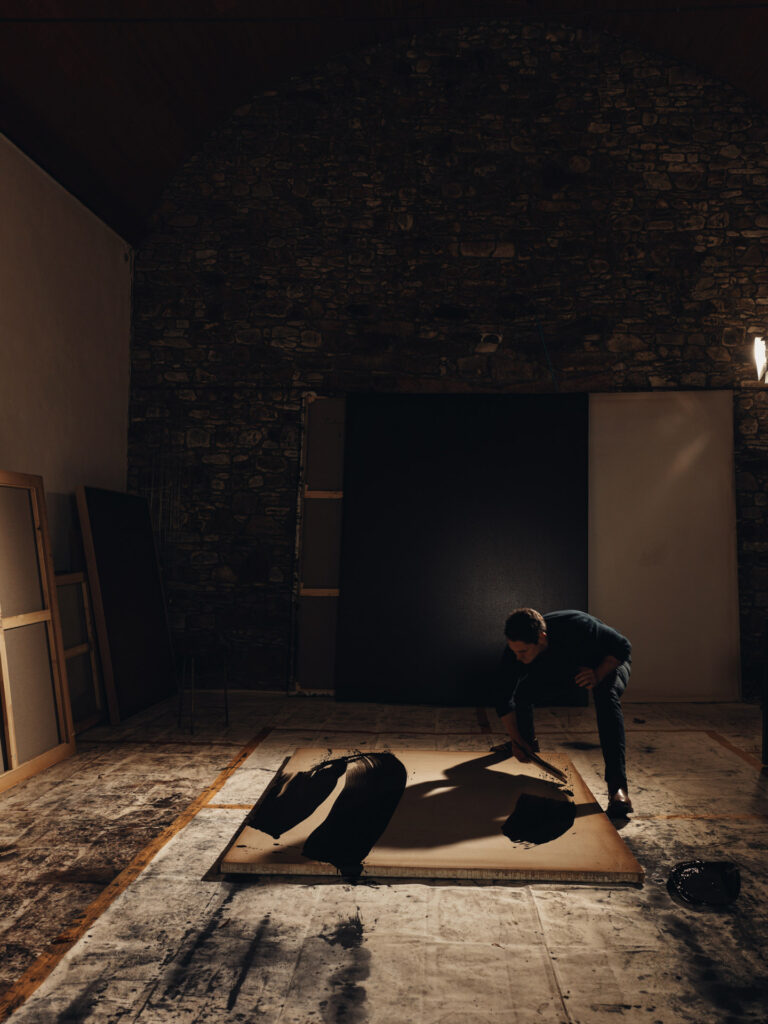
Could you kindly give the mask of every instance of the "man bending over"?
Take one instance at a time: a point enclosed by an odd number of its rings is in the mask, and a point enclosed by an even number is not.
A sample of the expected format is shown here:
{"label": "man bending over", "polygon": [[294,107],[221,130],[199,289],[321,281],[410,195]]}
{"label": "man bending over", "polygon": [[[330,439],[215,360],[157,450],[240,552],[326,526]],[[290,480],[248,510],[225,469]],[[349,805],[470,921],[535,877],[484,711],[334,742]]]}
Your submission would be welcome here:
{"label": "man bending over", "polygon": [[535,738],[533,707],[537,695],[544,696],[551,688],[570,684],[592,691],[609,795],[608,816],[626,816],[633,809],[628,794],[625,761],[625,734],[621,698],[629,679],[631,667],[631,644],[624,636],[587,613],[574,610],[557,611],[542,615],[532,608],[518,608],[508,616],[504,629],[507,645],[500,668],[500,685],[497,711],[510,737],[513,755],[523,762],[530,760],[529,754],[540,749]]}

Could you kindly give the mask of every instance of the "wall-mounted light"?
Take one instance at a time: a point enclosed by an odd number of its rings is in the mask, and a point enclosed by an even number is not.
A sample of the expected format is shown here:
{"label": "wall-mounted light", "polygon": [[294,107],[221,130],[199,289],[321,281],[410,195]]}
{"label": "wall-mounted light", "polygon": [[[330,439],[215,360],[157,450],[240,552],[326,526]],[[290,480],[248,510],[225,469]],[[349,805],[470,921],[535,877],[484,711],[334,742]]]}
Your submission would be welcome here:
{"label": "wall-mounted light", "polygon": [[766,354],[766,344],[763,337],[755,337],[754,342],[754,356],[758,380],[763,383],[768,383],[768,362]]}

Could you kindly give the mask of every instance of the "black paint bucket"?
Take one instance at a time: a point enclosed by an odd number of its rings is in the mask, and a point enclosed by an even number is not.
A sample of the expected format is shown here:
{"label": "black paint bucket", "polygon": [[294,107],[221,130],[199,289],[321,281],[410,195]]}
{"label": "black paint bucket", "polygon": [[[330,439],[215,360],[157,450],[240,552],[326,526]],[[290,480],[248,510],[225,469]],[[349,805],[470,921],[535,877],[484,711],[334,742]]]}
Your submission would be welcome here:
{"label": "black paint bucket", "polygon": [[672,896],[689,905],[696,906],[724,907],[734,902],[740,893],[740,871],[734,863],[727,861],[708,861],[694,860],[676,864],[670,873],[667,883],[667,889]]}

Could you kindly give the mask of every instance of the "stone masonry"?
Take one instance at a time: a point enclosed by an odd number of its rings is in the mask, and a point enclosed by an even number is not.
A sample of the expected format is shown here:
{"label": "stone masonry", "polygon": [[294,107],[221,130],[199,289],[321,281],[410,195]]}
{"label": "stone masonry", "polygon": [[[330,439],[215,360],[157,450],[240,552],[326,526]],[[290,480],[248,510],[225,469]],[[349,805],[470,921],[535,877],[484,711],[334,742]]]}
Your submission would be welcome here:
{"label": "stone masonry", "polygon": [[130,487],[150,496],[161,545],[174,631],[188,644],[227,652],[237,686],[280,687],[289,679],[302,395],[372,390],[392,392],[588,392],[726,388],[734,390],[744,693],[754,694],[764,642],[768,588],[767,480],[768,392],[752,385],[751,338],[768,330],[768,146],[768,116],[725,85],[610,36],[539,24],[488,23],[446,30],[338,58],[302,80],[288,80],[236,111],[171,183],[136,258],[130,454]]}

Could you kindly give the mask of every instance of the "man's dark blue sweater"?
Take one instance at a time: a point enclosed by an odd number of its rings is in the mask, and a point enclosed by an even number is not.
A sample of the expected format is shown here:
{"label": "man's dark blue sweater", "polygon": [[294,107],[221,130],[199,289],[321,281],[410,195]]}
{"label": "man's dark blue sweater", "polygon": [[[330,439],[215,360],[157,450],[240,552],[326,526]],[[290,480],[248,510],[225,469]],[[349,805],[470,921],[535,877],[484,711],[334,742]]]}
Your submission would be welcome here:
{"label": "man's dark blue sweater", "polygon": [[496,709],[500,716],[515,710],[521,704],[536,705],[536,697],[552,687],[562,688],[573,683],[574,677],[580,667],[596,668],[607,655],[612,655],[621,663],[628,661],[631,655],[631,645],[627,638],[591,615],[577,610],[561,610],[543,615],[546,624],[548,648],[527,666],[518,661],[510,648],[505,649],[498,678]]}
{"label": "man's dark blue sweater", "polygon": [[631,669],[631,644],[623,635],[589,614],[576,610],[563,610],[544,614],[548,646],[531,662],[523,665],[509,648],[505,650],[497,677],[495,704],[500,717],[514,712],[520,733],[528,743],[535,745],[533,710],[538,698],[549,690],[575,684],[574,678],[581,667],[596,669],[608,655],[620,662],[592,691],[596,710],[598,728],[605,765],[605,777],[611,792],[626,785],[624,722],[620,699],[628,682]]}

